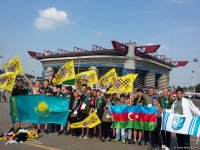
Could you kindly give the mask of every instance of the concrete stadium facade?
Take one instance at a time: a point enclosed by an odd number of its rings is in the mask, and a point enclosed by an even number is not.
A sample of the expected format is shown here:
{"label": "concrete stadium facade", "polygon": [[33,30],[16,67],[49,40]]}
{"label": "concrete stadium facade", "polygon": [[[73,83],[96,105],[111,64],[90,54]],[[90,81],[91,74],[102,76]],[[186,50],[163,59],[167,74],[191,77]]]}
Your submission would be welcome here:
{"label": "concrete stadium facade", "polygon": [[163,55],[157,55],[156,52],[160,45],[138,46],[134,43],[129,43],[123,44],[116,41],[112,41],[113,49],[107,49],[94,45],[91,51],[78,48],[75,47],[73,52],[69,51],[61,50],[60,49],[56,52],[46,51],[44,53],[40,53],[29,51],[30,56],[38,60],[42,63],[43,69],[44,69],[42,74],[44,78],[49,78],[53,74],[57,72],[60,67],[68,61],[73,60],[75,64],[76,73],[78,73],[92,69],[94,69],[97,71],[99,78],[105,74],[108,71],[113,68],[115,68],[118,76],[120,76],[131,73],[138,73],[139,75],[136,80],[134,84],[134,88],[146,88],[152,86],[158,89],[161,89],[169,86],[169,80],[170,72],[174,67],[185,66],[187,63],[187,61],[172,61],[172,59],[167,58]]}

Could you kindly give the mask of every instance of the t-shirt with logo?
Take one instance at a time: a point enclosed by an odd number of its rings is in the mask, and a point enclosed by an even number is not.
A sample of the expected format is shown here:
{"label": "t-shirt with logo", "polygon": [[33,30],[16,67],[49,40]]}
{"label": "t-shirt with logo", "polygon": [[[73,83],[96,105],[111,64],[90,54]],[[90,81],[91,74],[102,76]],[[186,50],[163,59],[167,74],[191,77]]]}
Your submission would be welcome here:
{"label": "t-shirt with logo", "polygon": [[83,108],[82,113],[87,114],[89,114],[91,107],[91,95],[90,95],[88,96],[87,96],[84,102],[86,105],[84,109]]}
{"label": "t-shirt with logo", "polygon": [[165,97],[167,98],[161,97],[159,99],[160,107],[163,109],[171,109],[172,104],[173,104],[172,100],[170,100],[170,97]]}

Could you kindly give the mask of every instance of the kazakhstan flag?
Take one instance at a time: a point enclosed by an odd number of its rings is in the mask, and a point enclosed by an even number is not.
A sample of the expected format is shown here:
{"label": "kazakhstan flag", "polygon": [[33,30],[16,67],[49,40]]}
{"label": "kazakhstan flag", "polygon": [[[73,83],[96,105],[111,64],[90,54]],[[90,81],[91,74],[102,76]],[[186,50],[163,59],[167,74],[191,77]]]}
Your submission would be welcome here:
{"label": "kazakhstan flag", "polygon": [[13,123],[18,122],[28,122],[40,124],[49,123],[53,123],[60,124],[64,126],[66,124],[67,118],[69,114],[69,98],[64,98],[51,96],[41,95],[24,95],[22,96],[11,96],[10,101],[11,119]]}

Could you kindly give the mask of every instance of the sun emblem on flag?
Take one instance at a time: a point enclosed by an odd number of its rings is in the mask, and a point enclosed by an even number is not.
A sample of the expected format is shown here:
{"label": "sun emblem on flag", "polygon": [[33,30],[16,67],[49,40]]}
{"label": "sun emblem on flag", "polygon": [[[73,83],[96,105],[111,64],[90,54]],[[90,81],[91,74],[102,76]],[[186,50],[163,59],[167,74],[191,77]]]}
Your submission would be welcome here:
{"label": "sun emblem on flag", "polygon": [[37,107],[35,107],[35,111],[38,113],[40,113],[38,114],[42,117],[46,117],[50,114],[51,110],[48,108],[48,104],[46,102],[42,101],[38,103]]}

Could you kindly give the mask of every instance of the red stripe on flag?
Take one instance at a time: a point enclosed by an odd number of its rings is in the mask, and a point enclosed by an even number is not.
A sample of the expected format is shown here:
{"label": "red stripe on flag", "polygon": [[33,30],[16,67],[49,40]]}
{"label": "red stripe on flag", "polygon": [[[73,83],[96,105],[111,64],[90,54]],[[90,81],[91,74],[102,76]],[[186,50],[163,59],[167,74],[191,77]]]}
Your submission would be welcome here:
{"label": "red stripe on flag", "polygon": [[126,113],[120,114],[112,113],[114,117],[114,120],[117,121],[124,121],[131,120],[135,121],[148,122],[156,122],[156,114],[152,114],[136,113]]}

